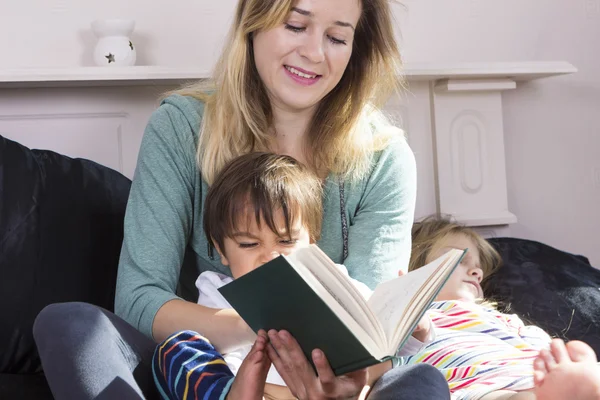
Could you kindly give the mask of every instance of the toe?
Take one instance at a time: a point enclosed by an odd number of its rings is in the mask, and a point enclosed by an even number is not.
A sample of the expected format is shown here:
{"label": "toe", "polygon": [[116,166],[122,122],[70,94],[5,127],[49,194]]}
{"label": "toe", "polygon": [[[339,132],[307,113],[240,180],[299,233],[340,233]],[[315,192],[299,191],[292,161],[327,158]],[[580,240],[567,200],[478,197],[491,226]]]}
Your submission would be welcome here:
{"label": "toe", "polygon": [[551,343],[550,349],[554,359],[557,363],[571,362],[571,359],[565,345],[564,341],[560,339],[553,339]]}
{"label": "toe", "polygon": [[534,385],[537,387],[541,385],[542,384],[545,377],[545,374],[539,371],[534,371]]}
{"label": "toe", "polygon": [[548,373],[548,371],[546,368],[546,364],[543,358],[539,357],[535,359],[533,363],[534,371],[540,373],[544,375]]}
{"label": "toe", "polygon": [[566,347],[571,360],[575,362],[584,362],[597,363],[597,359],[596,355],[594,351],[590,346],[583,342],[574,340],[567,343]]}
{"label": "toe", "polygon": [[539,354],[539,358],[543,360],[545,367],[546,371],[549,372],[557,366],[557,364],[550,350],[544,349],[542,349]]}

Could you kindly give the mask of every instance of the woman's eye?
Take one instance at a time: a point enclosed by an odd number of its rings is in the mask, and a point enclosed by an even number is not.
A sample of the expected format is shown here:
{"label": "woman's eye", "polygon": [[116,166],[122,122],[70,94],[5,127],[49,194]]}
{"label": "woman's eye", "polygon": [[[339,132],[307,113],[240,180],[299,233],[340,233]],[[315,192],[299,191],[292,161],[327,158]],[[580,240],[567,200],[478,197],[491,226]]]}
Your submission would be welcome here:
{"label": "woman's eye", "polygon": [[293,32],[298,33],[302,32],[307,28],[303,27],[295,26],[290,24],[285,23],[285,28]]}
{"label": "woman's eye", "polygon": [[347,42],[345,40],[334,38],[336,37],[328,36],[329,40],[335,45],[346,45]]}
{"label": "woman's eye", "polygon": [[239,247],[242,248],[252,248],[257,246],[259,244],[255,243],[239,243]]}

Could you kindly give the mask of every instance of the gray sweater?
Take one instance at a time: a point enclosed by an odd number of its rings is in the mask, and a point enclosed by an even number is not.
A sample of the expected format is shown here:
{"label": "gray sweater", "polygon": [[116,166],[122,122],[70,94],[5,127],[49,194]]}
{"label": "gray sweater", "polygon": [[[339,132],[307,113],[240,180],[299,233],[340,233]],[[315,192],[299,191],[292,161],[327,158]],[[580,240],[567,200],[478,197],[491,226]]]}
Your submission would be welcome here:
{"label": "gray sweater", "polygon": [[[203,112],[203,104],[195,99],[174,95],[164,100],[152,116],[145,131],[139,154],[124,221],[124,238],[119,265],[114,312],[151,338],[153,320],[159,308],[167,302],[176,298],[180,274],[182,287],[193,287],[196,277],[205,270],[230,275],[229,269],[222,265],[216,250],[211,260],[202,226],[203,206],[208,187],[202,179],[196,160],[198,133]],[[410,233],[413,221],[416,192],[416,169],[414,157],[404,138],[399,137],[392,140],[386,149],[374,155],[372,171],[363,181],[344,183],[345,214],[348,226],[348,257],[343,260],[343,246],[339,183],[332,175],[327,179],[324,190],[324,218],[319,246],[334,262],[346,265],[351,276],[373,288],[380,282],[395,277],[399,269],[407,270],[411,244]]]}

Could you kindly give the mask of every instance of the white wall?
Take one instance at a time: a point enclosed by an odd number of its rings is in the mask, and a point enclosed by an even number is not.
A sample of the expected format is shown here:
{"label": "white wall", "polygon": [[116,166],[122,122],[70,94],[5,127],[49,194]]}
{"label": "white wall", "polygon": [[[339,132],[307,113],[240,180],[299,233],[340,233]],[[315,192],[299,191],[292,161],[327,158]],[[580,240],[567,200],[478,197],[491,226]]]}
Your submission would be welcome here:
{"label": "white wall", "polygon": [[580,72],[570,76],[542,80],[520,85],[517,90],[505,92],[503,100],[509,208],[520,221],[511,227],[511,235],[537,240],[571,252],[583,254],[589,257],[593,265],[600,267],[600,0],[404,0],[405,10],[400,13],[405,58],[410,61],[522,61],[565,60],[576,66]]}
{"label": "white wall", "polygon": [[[456,61],[509,61],[566,60],[580,69],[575,75],[538,81],[526,84],[504,94],[506,159],[510,210],[520,219],[511,229],[513,235],[538,240],[566,250],[588,256],[594,265],[600,266],[600,127],[597,118],[600,114],[600,0],[403,0],[404,7],[396,6],[405,59],[412,62]],[[114,16],[135,18],[138,22],[133,39],[138,47],[138,64],[187,66],[194,65],[203,70],[211,68],[232,15],[236,0],[180,0],[176,2],[159,2],[107,0],[0,0],[0,68],[88,65],[94,40],[88,25],[93,19]]]}

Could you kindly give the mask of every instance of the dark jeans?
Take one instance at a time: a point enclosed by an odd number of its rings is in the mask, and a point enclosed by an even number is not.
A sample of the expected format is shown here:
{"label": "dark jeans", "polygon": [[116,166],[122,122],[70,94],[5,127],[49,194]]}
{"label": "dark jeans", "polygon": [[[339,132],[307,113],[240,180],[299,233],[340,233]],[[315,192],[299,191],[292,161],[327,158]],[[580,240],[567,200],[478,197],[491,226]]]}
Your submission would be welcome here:
{"label": "dark jeans", "polygon": [[[48,306],[41,311],[34,324],[34,335],[49,385],[56,400],[69,399],[160,399],[153,380],[151,363],[156,344],[120,318],[101,308],[85,303],[61,303]],[[448,386],[442,374],[433,367],[424,364],[410,367],[399,367],[388,372],[377,382],[369,396],[369,400],[389,399],[408,400],[443,400],[450,399]]]}

